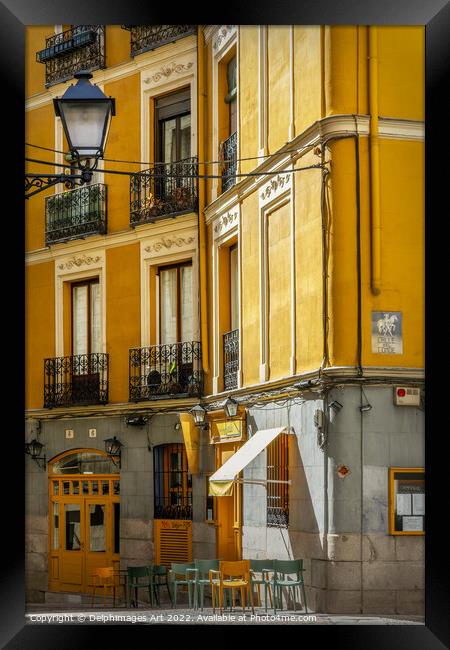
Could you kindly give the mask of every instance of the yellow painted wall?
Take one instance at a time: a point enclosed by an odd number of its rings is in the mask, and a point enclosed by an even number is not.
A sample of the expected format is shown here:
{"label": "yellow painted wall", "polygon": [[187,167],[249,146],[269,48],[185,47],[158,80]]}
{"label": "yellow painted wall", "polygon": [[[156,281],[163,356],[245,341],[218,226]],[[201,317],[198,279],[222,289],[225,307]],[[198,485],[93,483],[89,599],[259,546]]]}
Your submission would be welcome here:
{"label": "yellow painted wall", "polygon": [[44,400],[44,358],[51,358],[55,356],[55,320],[54,309],[55,299],[54,276],[54,261],[27,266],[25,273],[25,403],[26,409],[37,408],[42,408]]}
{"label": "yellow painted wall", "polygon": [[[239,92],[239,158],[246,158],[258,156],[258,35],[258,26],[239,26],[239,60],[238,64],[239,84],[238,88]],[[241,161],[241,171],[246,174],[257,165],[259,161],[255,160]]]}
{"label": "yellow painted wall", "polygon": [[290,375],[291,334],[291,268],[290,245],[291,234],[290,221],[290,203],[286,203],[267,215],[267,247],[268,297],[268,341],[269,379],[272,380]]}
{"label": "yellow painted wall", "polygon": [[379,115],[387,117],[394,116],[398,118],[423,120],[425,107],[424,102],[425,78],[425,28],[421,26],[379,26],[378,31],[379,65]]}
{"label": "yellow painted wall", "polygon": [[295,135],[300,133],[321,117],[322,86],[321,55],[321,28],[317,26],[294,26],[294,101]]}
{"label": "yellow painted wall", "polygon": [[[115,159],[135,161],[140,161],[140,84],[139,75],[137,74],[104,85],[104,93],[108,96],[116,97],[116,114],[112,121],[105,152],[105,159]],[[104,181],[108,187],[108,233],[120,231],[128,228],[130,220],[130,180],[128,176],[112,174],[104,174]],[[127,171],[140,171],[140,166],[134,164],[105,162],[105,168],[114,170]]]}
{"label": "yellow painted wall", "polygon": [[[410,367],[423,367],[424,363],[424,206],[424,143],[403,141],[382,140],[380,144],[381,232],[381,294],[375,297],[370,290],[370,252],[368,235],[369,229],[368,214],[364,214],[364,230],[366,234],[363,243],[364,272],[363,279],[363,364]],[[371,349],[370,330],[371,310],[378,311],[386,310],[403,312],[403,355],[373,354]]]}
{"label": "yellow painted wall", "polygon": [[288,26],[277,26],[269,25],[267,34],[268,70],[268,143],[269,153],[273,153],[289,140],[290,108],[290,30]]}
{"label": "yellow painted wall", "polygon": [[244,385],[259,383],[260,336],[259,338],[260,322],[259,252],[258,194],[254,193],[244,201],[241,208],[242,258],[242,345],[243,352],[242,367]]}
{"label": "yellow painted wall", "polygon": [[140,345],[140,252],[139,243],[124,246],[111,248],[106,250],[106,339],[110,362],[109,371],[109,402],[127,402],[129,397],[128,388],[128,370],[129,348]]}
{"label": "yellow painted wall", "polygon": [[[25,217],[26,221],[25,236],[25,247],[26,251],[43,248],[45,244],[45,197],[52,195],[56,189],[52,187],[32,197],[25,201]],[[55,119],[54,115],[53,104],[49,104],[39,108],[25,112],[25,136],[28,143],[54,149],[54,125]],[[55,159],[53,152],[27,146],[25,149],[26,157],[53,163]],[[40,173],[51,174],[55,172],[55,167],[36,163],[26,163],[26,170],[32,173]],[[61,191],[61,186],[57,186],[57,192]]]}
{"label": "yellow painted wall", "polygon": [[45,64],[36,61],[36,53],[41,50],[45,49],[46,45],[46,39],[54,34],[54,25],[40,26],[29,26],[25,27],[25,96],[28,97],[40,93],[44,91],[45,77]]}
{"label": "yellow painted wall", "polygon": [[106,63],[107,67],[113,66],[130,61],[131,60],[130,49],[130,31],[122,29],[121,25],[106,25],[105,29],[105,33],[106,47],[105,45]]}
{"label": "yellow painted wall", "polygon": [[[297,372],[305,372],[319,367],[323,356],[322,293],[322,227],[320,205],[321,171],[314,169],[295,173],[295,233],[296,323],[296,353]],[[317,157],[309,154],[297,162],[297,167],[317,163]]]}

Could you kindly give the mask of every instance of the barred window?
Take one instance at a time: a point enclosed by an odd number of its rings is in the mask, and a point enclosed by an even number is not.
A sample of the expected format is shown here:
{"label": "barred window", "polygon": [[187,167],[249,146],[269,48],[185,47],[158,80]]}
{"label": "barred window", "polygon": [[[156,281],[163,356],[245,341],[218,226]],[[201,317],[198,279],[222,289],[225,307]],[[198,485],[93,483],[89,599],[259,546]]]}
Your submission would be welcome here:
{"label": "barred window", "polygon": [[[289,521],[289,492],[287,483],[273,483],[267,482],[267,526],[272,527],[287,528]],[[288,434],[281,434],[267,447],[267,481],[289,481],[288,445]]]}
{"label": "barred window", "polygon": [[167,445],[160,445],[154,448],[154,492],[155,496],[154,509],[154,519],[192,519],[192,477],[188,470],[186,450],[183,444],[169,444]]}

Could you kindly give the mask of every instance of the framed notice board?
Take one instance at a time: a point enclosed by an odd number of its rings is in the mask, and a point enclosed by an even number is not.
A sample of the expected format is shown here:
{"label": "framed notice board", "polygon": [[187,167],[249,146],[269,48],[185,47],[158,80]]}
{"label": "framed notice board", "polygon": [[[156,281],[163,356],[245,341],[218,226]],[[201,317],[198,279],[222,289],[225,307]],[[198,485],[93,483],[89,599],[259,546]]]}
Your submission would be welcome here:
{"label": "framed notice board", "polygon": [[389,468],[389,534],[394,535],[423,535],[425,532],[425,472],[424,468],[394,468]]}

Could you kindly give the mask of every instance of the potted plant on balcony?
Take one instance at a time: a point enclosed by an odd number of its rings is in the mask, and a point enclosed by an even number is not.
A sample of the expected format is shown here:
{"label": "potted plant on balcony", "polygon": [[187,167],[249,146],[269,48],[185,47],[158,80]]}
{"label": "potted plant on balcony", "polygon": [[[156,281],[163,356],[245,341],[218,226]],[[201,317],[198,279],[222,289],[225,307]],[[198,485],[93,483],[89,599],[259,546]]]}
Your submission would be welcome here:
{"label": "potted plant on balcony", "polygon": [[172,361],[169,366],[168,372],[169,376],[169,380],[167,385],[167,389],[170,394],[175,394],[181,392],[181,387],[178,381],[177,377],[178,373],[178,369],[176,361]]}

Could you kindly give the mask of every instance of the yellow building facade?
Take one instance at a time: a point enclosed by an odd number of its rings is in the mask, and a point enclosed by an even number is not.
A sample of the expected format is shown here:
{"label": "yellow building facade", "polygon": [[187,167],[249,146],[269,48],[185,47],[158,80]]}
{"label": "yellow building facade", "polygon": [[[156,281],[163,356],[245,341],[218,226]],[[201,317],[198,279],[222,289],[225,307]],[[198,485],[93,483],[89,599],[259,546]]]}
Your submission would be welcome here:
{"label": "yellow building facade", "polygon": [[[95,563],[115,563],[123,568],[149,561],[165,564],[197,558],[304,558],[308,606],[318,612],[375,612],[382,602],[390,614],[423,610],[423,497],[411,497],[410,511],[401,510],[398,494],[423,495],[423,459],[424,299],[424,29],[418,27],[311,26],[56,26],[27,28],[26,154],[30,173],[60,172],[67,149],[59,119],[54,116],[52,99],[63,94],[77,68],[86,67],[105,94],[115,98],[116,107],[101,167],[90,184],[67,192],[58,185],[26,201],[26,439],[39,438],[50,461],[44,471],[29,459],[27,534],[34,545],[27,564],[29,599],[45,600],[47,592],[89,592]],[[209,494],[209,478],[259,431],[283,430],[257,458],[250,459],[228,497]],[[114,436],[122,442],[121,465],[104,455],[104,441]],[[207,411],[205,428],[195,427],[189,410],[199,402]],[[227,418],[222,402],[231,396],[238,404],[237,417]],[[388,575],[393,562],[397,568],[395,580]]]}

